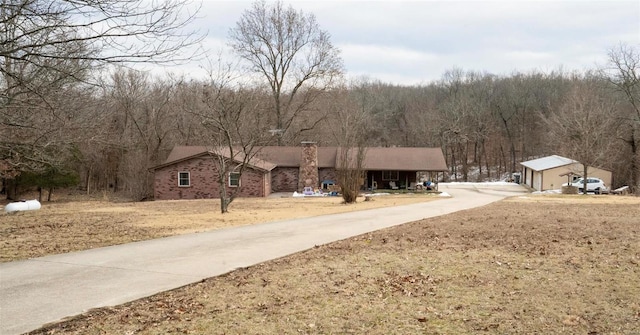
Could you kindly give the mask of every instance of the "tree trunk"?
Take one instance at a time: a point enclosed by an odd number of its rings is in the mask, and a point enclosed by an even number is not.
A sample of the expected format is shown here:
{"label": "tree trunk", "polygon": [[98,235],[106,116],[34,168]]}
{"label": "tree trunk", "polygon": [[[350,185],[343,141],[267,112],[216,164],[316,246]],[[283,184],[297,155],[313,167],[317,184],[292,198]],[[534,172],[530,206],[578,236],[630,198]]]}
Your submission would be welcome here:
{"label": "tree trunk", "polygon": [[454,176],[454,180],[457,181],[458,181],[457,172],[456,162],[455,155],[455,146],[452,146],[451,149],[451,162],[452,172]]}
{"label": "tree trunk", "polygon": [[228,207],[230,203],[229,199],[225,196],[220,198],[220,209],[222,214],[227,213],[228,213]]}
{"label": "tree trunk", "polygon": [[587,186],[588,185],[587,181],[588,175],[587,177],[588,167],[586,164],[583,164],[583,195],[588,195]]}
{"label": "tree trunk", "polygon": [[482,153],[484,156],[484,160],[487,173],[487,178],[491,178],[491,174],[490,169],[488,156],[486,148],[485,141],[483,141],[482,144]]}
{"label": "tree trunk", "polygon": [[[473,154],[473,163],[478,163],[479,159],[479,143],[478,141],[474,141],[473,146],[474,147]],[[480,165],[479,163],[478,165]]]}
{"label": "tree trunk", "polygon": [[631,151],[631,183],[631,192],[640,195],[640,161],[639,163],[640,158],[640,154],[636,137],[635,131],[636,130],[632,131],[632,136],[630,141]]}
{"label": "tree trunk", "polygon": [[18,194],[17,189],[17,187],[14,179],[6,179],[5,182],[6,200],[16,200],[17,194]]}
{"label": "tree trunk", "polygon": [[227,193],[226,184],[224,181],[224,170],[220,172],[221,174],[220,191],[219,190],[220,200],[220,210],[222,214],[227,213],[228,211],[228,207],[230,203]]}
{"label": "tree trunk", "polygon": [[480,151],[478,154],[479,149],[478,148],[478,142],[476,142],[474,146],[474,155],[476,158],[476,160],[475,160],[478,166],[479,172],[477,181],[481,181],[479,180],[482,179],[482,173],[483,169],[482,164],[482,152],[480,147]]}
{"label": "tree trunk", "polygon": [[511,159],[510,164],[511,169],[508,173],[512,173],[515,171],[516,161],[516,153],[514,140],[510,130],[508,126],[507,120],[503,117],[501,117],[501,118],[503,122],[509,143],[510,159]]}
{"label": "tree trunk", "polygon": [[462,164],[463,181],[468,183],[468,149],[469,143],[467,140],[466,143],[459,143],[460,157]]}
{"label": "tree trunk", "polygon": [[52,194],[54,189],[52,187],[48,189],[47,203],[48,202],[52,201],[51,200]]}
{"label": "tree trunk", "polygon": [[504,148],[501,143],[500,148],[499,166],[498,173],[498,178],[501,178],[501,176],[503,172],[503,167],[505,172],[506,170],[506,158],[504,150]]}
{"label": "tree trunk", "polygon": [[90,167],[87,171],[86,188],[86,192],[88,196],[90,193],[91,178],[91,174],[92,172]]}

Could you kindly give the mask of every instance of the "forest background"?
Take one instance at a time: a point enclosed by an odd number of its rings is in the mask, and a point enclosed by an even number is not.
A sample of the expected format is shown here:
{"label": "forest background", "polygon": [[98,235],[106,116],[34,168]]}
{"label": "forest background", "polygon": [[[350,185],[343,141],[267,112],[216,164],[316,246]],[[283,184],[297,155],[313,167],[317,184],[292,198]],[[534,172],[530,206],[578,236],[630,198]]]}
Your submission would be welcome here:
{"label": "forest background", "polygon": [[[139,0],[105,1],[99,6],[90,1],[53,1],[24,0],[1,4],[2,37],[0,53],[0,168],[3,195],[12,200],[35,185],[44,190],[77,184],[85,192],[111,191],[139,201],[153,196],[153,173],[150,168],[163,162],[174,145],[236,145],[247,149],[263,145],[297,145],[306,139],[325,146],[441,147],[450,169],[445,181],[477,181],[506,179],[521,169],[517,163],[555,153],[614,172],[614,187],[629,185],[635,193],[640,189],[640,48],[612,41],[607,63],[582,72],[548,71],[514,72],[506,76],[452,67],[439,80],[419,85],[395,85],[364,77],[347,81],[338,51],[312,15],[278,3],[255,2],[230,30],[229,43],[238,58],[222,60],[210,52],[197,49],[187,57],[177,52],[198,45],[204,35],[196,31],[184,31],[196,14],[183,12],[184,1],[164,1],[150,4]],[[205,80],[167,74],[150,74],[129,67],[136,63],[180,64],[197,58],[210,59]]]}

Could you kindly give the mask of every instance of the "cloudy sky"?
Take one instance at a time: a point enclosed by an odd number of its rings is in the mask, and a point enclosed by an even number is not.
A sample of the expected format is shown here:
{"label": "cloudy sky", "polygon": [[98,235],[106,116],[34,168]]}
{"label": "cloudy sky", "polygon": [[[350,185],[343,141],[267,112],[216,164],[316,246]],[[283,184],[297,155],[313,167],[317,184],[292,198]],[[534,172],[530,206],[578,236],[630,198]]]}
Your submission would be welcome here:
{"label": "cloudy sky", "polygon": [[[446,70],[456,68],[500,74],[509,74],[515,71],[526,72],[534,70],[546,72],[561,69],[568,71],[589,69],[605,62],[607,49],[623,42],[640,48],[640,0],[582,1],[387,1],[283,1],[288,5],[315,15],[320,26],[331,34],[333,44],[339,48],[349,77],[365,76],[386,82],[409,85],[424,83],[439,79]],[[229,31],[240,17],[251,5],[251,1],[230,1],[202,0],[201,18],[196,24],[209,33],[204,45],[211,51],[225,49]],[[191,63],[192,70],[198,66]]]}

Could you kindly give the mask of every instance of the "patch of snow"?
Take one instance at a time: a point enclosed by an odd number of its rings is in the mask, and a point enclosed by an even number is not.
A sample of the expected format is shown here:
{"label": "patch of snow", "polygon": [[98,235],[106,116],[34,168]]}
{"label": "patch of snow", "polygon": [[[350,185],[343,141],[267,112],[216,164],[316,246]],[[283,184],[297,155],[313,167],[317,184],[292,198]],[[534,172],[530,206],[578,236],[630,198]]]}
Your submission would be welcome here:
{"label": "patch of snow", "polygon": [[[467,180],[470,181],[480,182],[485,181],[494,181],[501,180],[503,181],[512,180],[514,175],[518,171],[510,172],[502,172],[499,177],[498,175],[496,167],[490,167],[489,172],[487,177],[487,171],[483,166],[482,173],[480,173],[480,168],[476,165],[469,165],[468,168]],[[448,175],[448,180],[463,180],[462,166],[458,165],[455,170],[456,170],[456,174],[450,173]]]}
{"label": "patch of snow", "polygon": [[390,195],[390,193],[386,193],[382,192],[384,193],[367,193],[363,195],[367,197],[378,196],[385,196]]}
{"label": "patch of snow", "polygon": [[327,193],[310,193],[312,194],[299,193],[296,191],[295,190],[292,196],[293,197],[324,197],[330,195]]}
{"label": "patch of snow", "polygon": [[451,195],[446,192],[442,192],[438,195],[441,197],[451,197]]}
{"label": "patch of snow", "polygon": [[554,190],[536,191],[535,191],[530,194],[562,194],[561,189],[554,189]]}
{"label": "patch of snow", "polygon": [[476,186],[491,185],[503,186],[510,185],[520,185],[512,182],[502,181],[494,181],[492,182],[443,182],[438,184],[443,185],[472,185]]}

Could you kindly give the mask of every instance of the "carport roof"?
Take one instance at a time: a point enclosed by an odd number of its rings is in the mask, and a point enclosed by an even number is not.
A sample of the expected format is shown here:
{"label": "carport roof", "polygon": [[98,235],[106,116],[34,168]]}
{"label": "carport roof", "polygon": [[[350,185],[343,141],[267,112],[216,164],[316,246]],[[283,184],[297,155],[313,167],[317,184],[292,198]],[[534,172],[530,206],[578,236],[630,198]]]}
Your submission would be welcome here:
{"label": "carport roof", "polygon": [[564,157],[556,155],[552,155],[550,156],[544,157],[532,160],[521,162],[520,165],[524,166],[531,169],[535,171],[542,171],[571,164],[577,163],[577,161]]}

